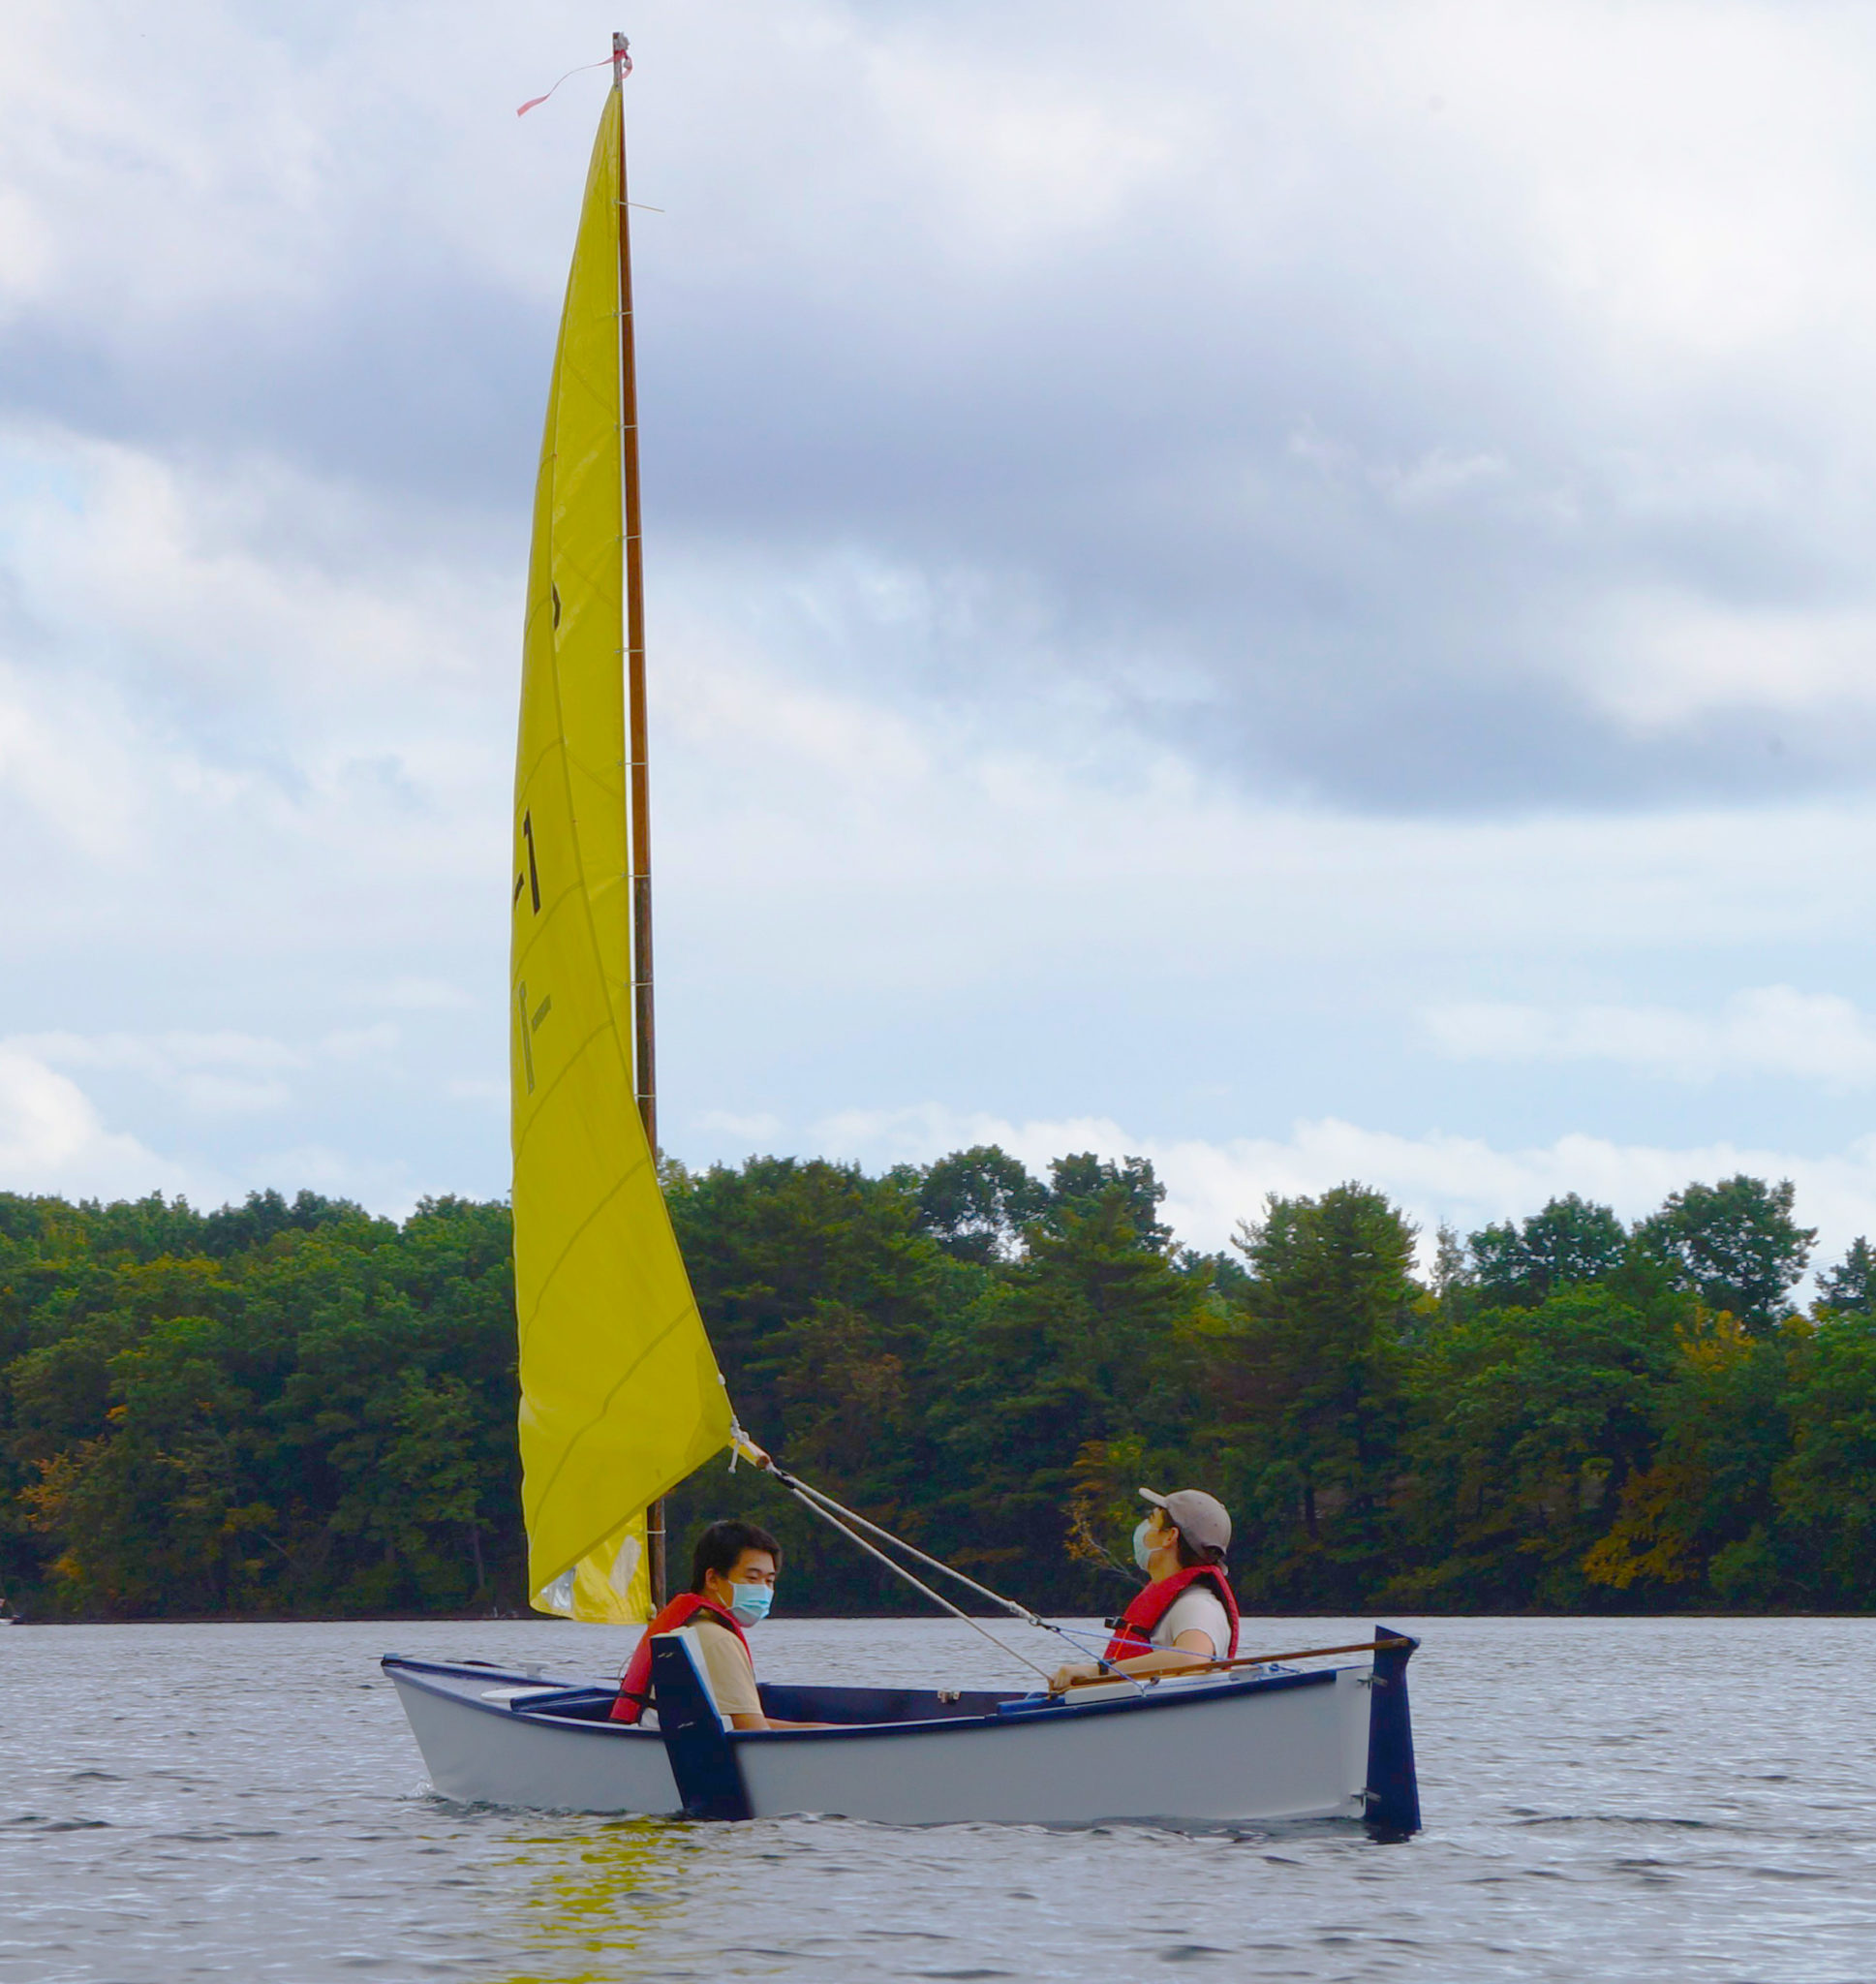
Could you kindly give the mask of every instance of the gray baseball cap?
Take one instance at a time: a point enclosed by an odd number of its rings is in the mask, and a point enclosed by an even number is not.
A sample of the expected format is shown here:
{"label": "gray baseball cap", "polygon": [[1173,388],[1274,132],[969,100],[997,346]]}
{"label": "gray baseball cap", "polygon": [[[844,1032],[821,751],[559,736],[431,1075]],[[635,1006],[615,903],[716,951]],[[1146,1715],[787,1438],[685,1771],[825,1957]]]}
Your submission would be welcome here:
{"label": "gray baseball cap", "polygon": [[1223,1504],[1214,1497],[1202,1491],[1182,1489],[1166,1495],[1142,1487],[1138,1491],[1142,1498],[1162,1509],[1186,1540],[1201,1552],[1215,1549],[1222,1553],[1229,1549],[1232,1532],[1231,1519]]}

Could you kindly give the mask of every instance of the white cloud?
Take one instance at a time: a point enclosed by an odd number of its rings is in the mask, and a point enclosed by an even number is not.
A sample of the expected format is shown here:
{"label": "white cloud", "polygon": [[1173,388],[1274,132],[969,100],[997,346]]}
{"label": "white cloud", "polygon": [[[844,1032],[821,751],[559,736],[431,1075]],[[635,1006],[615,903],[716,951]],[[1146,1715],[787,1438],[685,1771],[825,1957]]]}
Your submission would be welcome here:
{"label": "white cloud", "polygon": [[148,1150],[132,1135],[108,1130],[78,1084],[16,1041],[0,1041],[0,1188],[26,1194],[58,1194],[68,1196],[135,1197],[154,1191],[214,1193],[214,1176]]}
{"label": "white cloud", "polygon": [[401,1220],[408,1217],[425,1192],[440,1193],[452,1189],[447,1185],[428,1186],[414,1180],[412,1167],[400,1155],[384,1158],[310,1141],[256,1152],[243,1162],[241,1192],[290,1179],[292,1189],[310,1189],[330,1196],[351,1198],[379,1216]]}
{"label": "white cloud", "polygon": [[319,1054],[331,1060],[344,1062],[380,1061],[395,1052],[402,1043],[403,1034],[397,1026],[387,1022],[381,1022],[367,1027],[337,1030],[325,1036],[319,1043]]}
{"label": "white cloud", "polygon": [[[1812,604],[1724,602],[1646,589],[1614,601],[1605,662],[1591,676],[1605,704],[1641,728],[1665,729],[1710,709],[1757,708],[1773,719],[1869,702],[1876,678],[1876,605],[1830,611]],[[1709,488],[1725,481],[1723,471],[1708,478]]]}
{"label": "white cloud", "polygon": [[1551,1199],[1573,1192],[1611,1206],[1624,1219],[1640,1219],[1690,1182],[1745,1174],[1797,1183],[1799,1219],[1819,1228],[1818,1261],[1834,1259],[1858,1234],[1876,1234],[1876,1132],[1824,1157],[1719,1142],[1673,1149],[1571,1134],[1540,1147],[1503,1149],[1480,1139],[1431,1132],[1410,1137],[1329,1118],[1294,1124],[1288,1139],[1169,1140],[1138,1135],[1104,1118],[1012,1122],[986,1115],[961,1115],[936,1104],[891,1112],[846,1111],[815,1126],[815,1148],[874,1164],[923,1161],[977,1143],[999,1143],[1039,1173],[1051,1158],[1088,1150],[1114,1162],[1130,1155],[1149,1158],[1168,1192],[1163,1213],[1182,1240],[1208,1250],[1226,1246],[1240,1222],[1260,1215],[1267,1194],[1312,1195],[1351,1180],[1384,1192],[1420,1224],[1422,1261],[1430,1261],[1434,1233],[1442,1222],[1468,1233],[1490,1222],[1529,1216]]}
{"label": "white cloud", "polygon": [[1503,1061],[1606,1061],[1651,1074],[1690,1081],[1755,1075],[1790,1077],[1845,1091],[1876,1083],[1876,1025],[1840,995],[1804,993],[1789,986],[1777,985],[1736,992],[1713,1015],[1662,1007],[1592,1005],[1562,1008],[1501,1003],[1461,1003],[1434,1008],[1425,1015],[1426,1029],[1440,1050],[1456,1058]]}
{"label": "white cloud", "polygon": [[25,816],[22,822],[42,845],[71,849],[83,861],[135,863],[143,851],[138,847],[138,795],[150,778],[151,759],[141,751],[116,685],[82,673],[49,680],[13,665],[0,654],[0,795]]}
{"label": "white cloud", "polygon": [[431,1011],[473,1008],[475,1002],[469,993],[453,981],[418,976],[401,976],[386,983],[359,991],[355,996],[356,1003],[413,1011]]}
{"label": "white cloud", "polygon": [[703,1132],[759,1145],[777,1136],[783,1127],[780,1117],[765,1113],[743,1115],[718,1110],[702,1112],[696,1124]]}
{"label": "white cloud", "polygon": [[[947,1096],[1098,1147],[1118,1119],[1155,1134],[1189,1218],[1216,1235],[1259,1177],[1319,1181],[1347,1116],[1401,1174],[1474,1177],[1615,1122],[1595,1071],[1760,1075],[1816,1098],[1870,1082],[1876,820],[1870,779],[1876,194],[1863,95],[1876,31],[1857,10],[1553,0],[1504,10],[1316,0],[1135,16],[1102,4],[882,11],[832,0],[646,0],[631,106],[642,266],[663,1067],[704,1135],[765,1144],[837,1097]],[[511,108],[604,30],[578,6],[235,11],[179,0],[155,37],[111,0],[103,13],[25,7],[0,20],[0,834],[10,847],[5,1029],[44,1075],[90,1088],[91,1136],[167,1151],[183,1124],[231,1178],[253,1176],[255,1125],[321,1180],[411,1149],[410,1175],[499,1181],[506,857],[520,574],[547,355],[599,78],[517,125]],[[1582,1149],[1848,1148],[1848,1114],[1768,1135],[1725,1096]],[[940,1133],[890,1114],[827,1130],[885,1153]],[[1513,1100],[1466,1077],[1455,1057],[1536,1070]],[[1814,990],[1728,991],[1765,960]],[[1651,1003],[1694,983],[1711,1013]],[[1458,1120],[1479,1142],[1404,1134]]]}
{"label": "white cloud", "polygon": [[506,1122],[507,1116],[509,1098],[506,1081],[477,1077],[456,1077],[446,1080],[441,1091],[447,1100],[476,1103],[483,1106],[492,1113],[498,1112]]}
{"label": "white cloud", "polygon": [[[210,457],[189,467],[47,425],[0,421],[0,813],[43,853],[15,891],[16,929],[110,927],[122,943],[164,942],[179,928],[231,948],[302,941],[317,924],[331,938],[333,994],[356,968],[356,943],[382,927],[413,940],[446,925],[464,887],[503,863],[512,700],[504,583],[519,571],[455,570],[415,550],[379,544],[354,495],[284,466]],[[393,971],[384,1003],[443,1008],[465,998],[432,972]]]}
{"label": "white cloud", "polygon": [[0,1044],[29,1055],[44,1066],[129,1071],[157,1086],[188,1111],[208,1115],[243,1114],[280,1109],[292,1100],[292,1090],[285,1076],[304,1066],[305,1056],[280,1042],[235,1032],[205,1034],[173,1032],[148,1038],[117,1033],[87,1037],[70,1033],[18,1036]]}
{"label": "white cloud", "polygon": [[367,1027],[334,1031],[306,1046],[232,1031],[206,1033],[173,1031],[144,1036],[119,1032],[86,1036],[70,1032],[12,1036],[0,1043],[41,1066],[131,1074],[154,1088],[177,1107],[193,1116],[211,1118],[279,1113],[294,1101],[296,1077],[317,1075],[334,1066],[365,1062],[381,1065],[401,1046],[401,1030],[387,1022]]}
{"label": "white cloud", "polygon": [[312,1140],[248,1148],[228,1164],[156,1150],[135,1135],[111,1127],[95,1100],[65,1070],[76,1067],[104,1075],[126,1071],[151,1080],[190,1112],[214,1119],[266,1112],[274,1103],[254,1100],[254,1087],[225,1070],[304,1067],[319,1062],[321,1049],[306,1054],[268,1040],[233,1036],[170,1036],[146,1040],[124,1037],[47,1036],[0,1039],[0,1190],[108,1199],[140,1197],[152,1192],[184,1195],[200,1209],[239,1200],[252,1189],[311,1189],[354,1199],[390,1217],[406,1217],[423,1193],[452,1190],[452,1181],[423,1184],[404,1156],[361,1155]]}

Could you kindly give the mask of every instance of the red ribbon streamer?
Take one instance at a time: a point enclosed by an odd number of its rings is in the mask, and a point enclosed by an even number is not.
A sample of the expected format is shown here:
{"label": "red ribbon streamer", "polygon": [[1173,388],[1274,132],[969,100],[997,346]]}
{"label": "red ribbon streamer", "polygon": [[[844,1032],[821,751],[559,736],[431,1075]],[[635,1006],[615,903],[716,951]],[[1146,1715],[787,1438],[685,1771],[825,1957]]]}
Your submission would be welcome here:
{"label": "red ribbon streamer", "polygon": [[529,100],[518,107],[515,113],[518,117],[548,100],[562,84],[573,75],[593,68],[607,66],[617,59],[620,64],[621,77],[630,74],[632,66],[630,55],[627,52],[616,57],[610,55],[600,61],[586,65],[581,65],[568,72],[544,94]]}

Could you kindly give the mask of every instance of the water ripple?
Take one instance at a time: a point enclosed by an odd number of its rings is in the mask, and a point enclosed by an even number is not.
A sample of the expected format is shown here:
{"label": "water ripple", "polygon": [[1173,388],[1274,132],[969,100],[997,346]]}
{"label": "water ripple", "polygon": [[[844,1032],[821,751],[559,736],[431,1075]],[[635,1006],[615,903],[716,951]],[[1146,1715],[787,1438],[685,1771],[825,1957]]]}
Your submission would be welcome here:
{"label": "water ripple", "polygon": [[[374,1672],[384,1645],[441,1659],[471,1655],[576,1672],[618,1665],[617,1635],[542,1621],[498,1625],[52,1628],[0,1635],[12,1814],[0,1821],[0,1961],[10,1984],[307,1984],[358,1975],[485,1984],[608,1984],[680,1978],[854,1984],[907,1977],[1135,1984],[1143,1970],[1186,1964],[1274,1984],[1845,1984],[1867,1977],[1876,1936],[1876,1793],[1859,1700],[1876,1631],[1870,1621],[1430,1621],[1413,1675],[1429,1831],[1409,1844],[1379,1846],[1346,1826],[890,1829],[827,1818],[720,1827],[459,1807],[430,1794],[394,1698]],[[766,1627],[770,1671],[858,1680],[997,1683],[960,1633],[921,1622]],[[1777,1673],[1774,1706],[1741,1713],[1740,1673]],[[1266,1623],[1320,1640],[1361,1637],[1367,1622]],[[140,1676],[135,1707],[114,1704],[126,1671]]]}

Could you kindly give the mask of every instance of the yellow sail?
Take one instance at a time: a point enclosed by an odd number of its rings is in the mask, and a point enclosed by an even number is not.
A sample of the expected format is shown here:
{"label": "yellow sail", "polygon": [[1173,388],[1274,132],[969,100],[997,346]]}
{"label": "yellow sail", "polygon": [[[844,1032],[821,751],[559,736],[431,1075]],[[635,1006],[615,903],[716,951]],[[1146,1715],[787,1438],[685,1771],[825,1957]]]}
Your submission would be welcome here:
{"label": "yellow sail", "polygon": [[630,1624],[649,1616],[643,1510],[729,1441],[731,1412],[666,1213],[634,1098],[630,992],[622,557],[620,237],[623,111],[615,85],[596,138],[557,349],[537,490],[529,581],[515,794],[510,1008],[514,1244],[521,1382],[520,1436],[532,1600],[541,1610]]}

